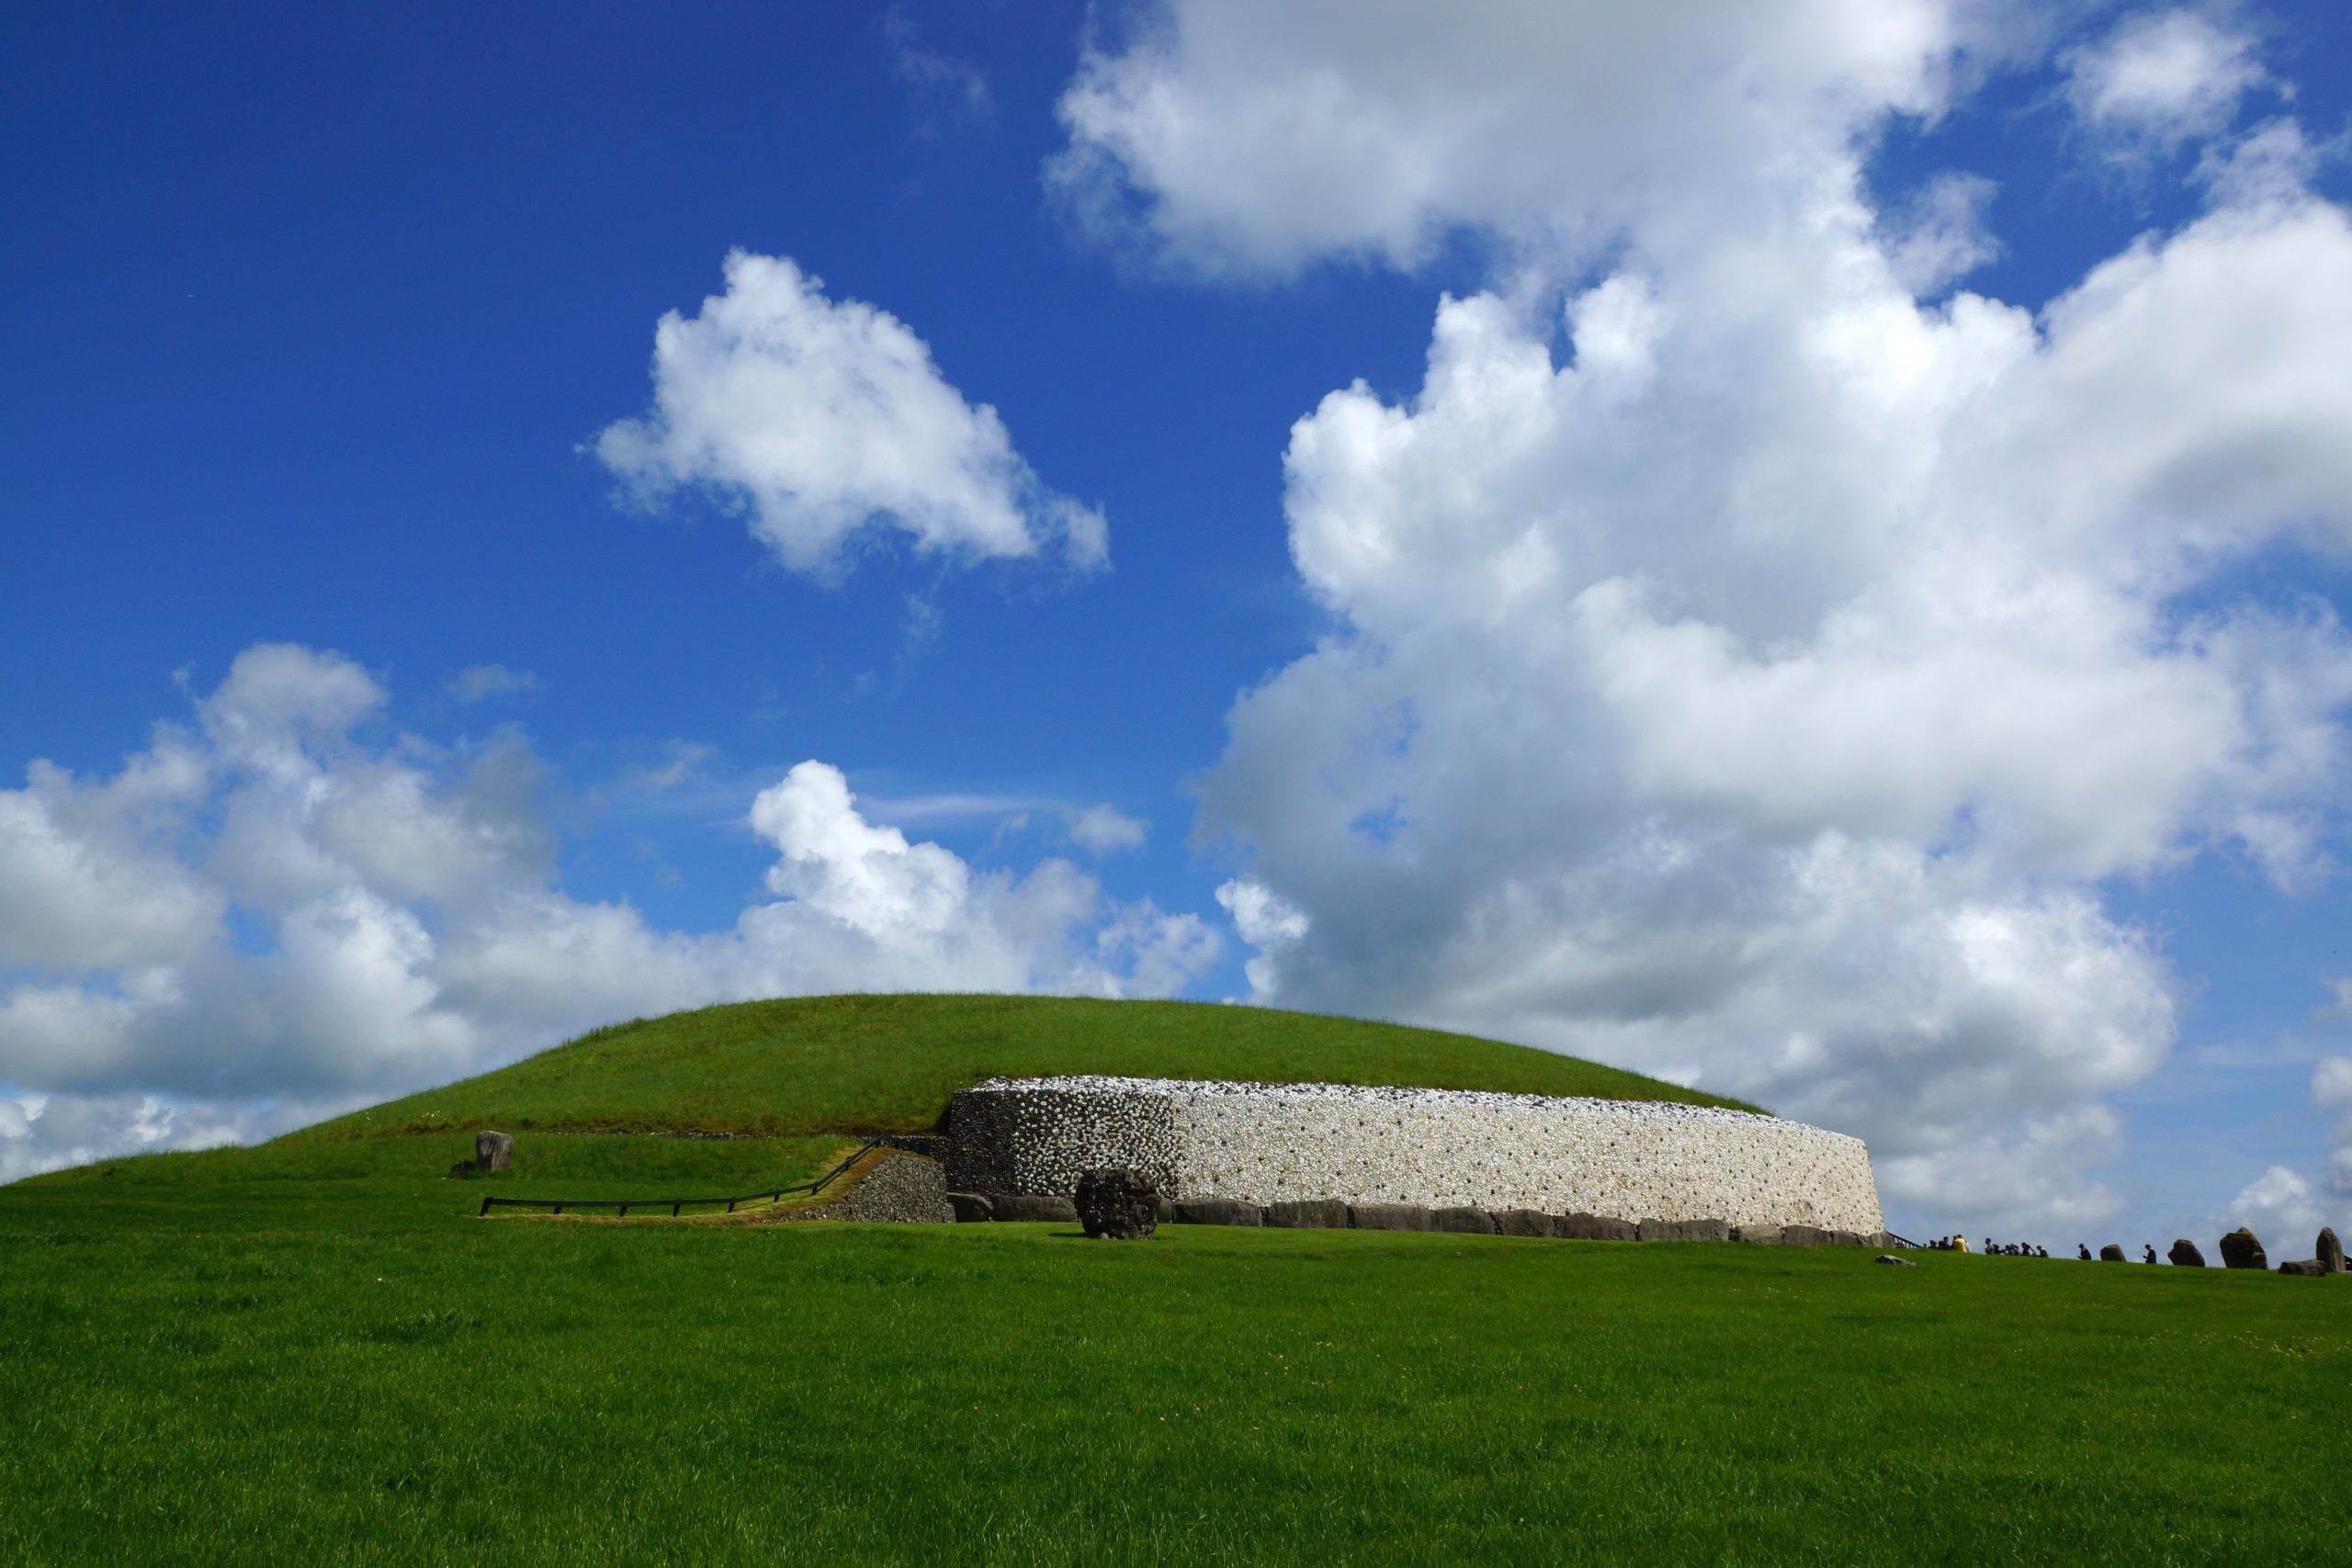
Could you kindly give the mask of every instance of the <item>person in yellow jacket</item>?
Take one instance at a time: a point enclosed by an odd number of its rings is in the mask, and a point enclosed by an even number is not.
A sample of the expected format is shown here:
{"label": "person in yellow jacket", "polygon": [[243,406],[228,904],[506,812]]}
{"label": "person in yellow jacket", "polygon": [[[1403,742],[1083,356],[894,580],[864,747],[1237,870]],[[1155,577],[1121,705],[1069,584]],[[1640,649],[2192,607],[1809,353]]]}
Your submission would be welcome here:
{"label": "person in yellow jacket", "polygon": [[1953,1239],[1953,1249],[1962,1253],[1967,1253],[1971,1250],[1964,1235],[1955,1235]]}

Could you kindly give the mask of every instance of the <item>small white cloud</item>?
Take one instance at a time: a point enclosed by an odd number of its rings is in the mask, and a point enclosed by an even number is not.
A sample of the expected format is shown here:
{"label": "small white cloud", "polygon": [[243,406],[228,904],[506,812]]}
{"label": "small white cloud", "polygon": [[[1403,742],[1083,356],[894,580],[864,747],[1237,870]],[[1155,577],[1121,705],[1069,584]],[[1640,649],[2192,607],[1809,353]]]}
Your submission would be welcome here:
{"label": "small white cloud", "polygon": [[2095,131],[2141,148],[2169,149],[2194,138],[2216,134],[2228,127],[2245,96],[2268,79],[2253,37],[2223,27],[2199,11],[2183,9],[2131,17],[2095,43],[2069,51],[2067,96],[2080,119]]}
{"label": "small white cloud", "polygon": [[1097,856],[1142,847],[1148,835],[1148,823],[1123,814],[1108,804],[1099,804],[1076,812],[1069,818],[1068,832],[1071,840]]}
{"label": "small white cloud", "polygon": [[538,676],[532,671],[513,670],[499,662],[469,666],[452,677],[447,685],[450,696],[459,703],[470,705],[498,698],[526,696],[539,690],[541,683]]}
{"label": "small white cloud", "polygon": [[825,578],[840,575],[848,548],[862,539],[896,533],[922,552],[963,558],[1031,558],[1056,547],[1074,570],[1095,570],[1107,563],[1106,527],[1098,511],[1046,489],[1017,452],[994,408],[970,403],[941,376],[926,344],[900,320],[861,300],[834,300],[790,259],[735,251],[725,261],[726,293],[707,299],[697,315],[665,314],[656,332],[653,409],[602,431],[594,450],[639,501],[650,504],[679,487],[695,487],[748,516],[753,533],[789,568]]}
{"label": "small white cloud", "polygon": [[945,54],[927,45],[903,6],[892,6],[881,26],[894,76],[908,89],[915,112],[917,131],[927,136],[938,136],[950,129],[986,129],[994,118],[994,98],[985,74],[972,62]]}
{"label": "small white cloud", "polygon": [[2000,256],[2002,245],[1985,226],[1985,211],[1997,188],[1993,181],[1973,175],[1951,173],[1932,180],[1892,221],[1881,224],[1887,242],[1887,260],[1897,280],[1916,294],[1930,294]]}
{"label": "small white cloud", "polygon": [[2311,1182],[2287,1167],[2274,1164],[2233,1198],[2229,1209],[2233,1218],[2255,1230],[2258,1237],[2267,1234],[2272,1247],[2283,1245],[2289,1249],[2279,1257],[2291,1256],[2292,1239],[2298,1233],[2313,1233],[2324,1222]]}

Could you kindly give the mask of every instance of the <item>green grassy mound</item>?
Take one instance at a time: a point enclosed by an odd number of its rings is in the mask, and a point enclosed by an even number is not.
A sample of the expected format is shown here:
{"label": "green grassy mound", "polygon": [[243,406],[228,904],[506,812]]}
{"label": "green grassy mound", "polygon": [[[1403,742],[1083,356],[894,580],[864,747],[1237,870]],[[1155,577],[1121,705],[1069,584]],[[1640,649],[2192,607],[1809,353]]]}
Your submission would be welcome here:
{"label": "green grassy mound", "polygon": [[989,996],[831,996],[719,1006],[609,1027],[492,1073],[338,1118],[297,1136],[334,1139],[493,1126],[512,1131],[695,1132],[775,1135],[925,1131],[936,1126],[952,1092],[987,1077],[1087,1073],[1167,1077],[1396,1085],[1736,1105],[1740,1103],[1576,1058],[1464,1035],[1355,1020],[1213,1004]]}
{"label": "green grassy mound", "polygon": [[[0,1562],[1315,1562],[2255,1561],[2326,1556],[2352,1429],[2352,1280],[1925,1254],[1917,1269],[1877,1268],[1863,1250],[1576,1243],[1438,1235],[1170,1228],[1148,1245],[1092,1243],[1062,1225],[883,1227],[472,1222],[477,1186],[410,1169],[410,1153],[462,1153],[462,1137],[303,1144],[306,1180],[273,1149],[114,1163],[0,1190]],[[662,1179],[749,1156],[730,1143],[540,1135],[522,1152],[580,1180],[634,1158]]]}

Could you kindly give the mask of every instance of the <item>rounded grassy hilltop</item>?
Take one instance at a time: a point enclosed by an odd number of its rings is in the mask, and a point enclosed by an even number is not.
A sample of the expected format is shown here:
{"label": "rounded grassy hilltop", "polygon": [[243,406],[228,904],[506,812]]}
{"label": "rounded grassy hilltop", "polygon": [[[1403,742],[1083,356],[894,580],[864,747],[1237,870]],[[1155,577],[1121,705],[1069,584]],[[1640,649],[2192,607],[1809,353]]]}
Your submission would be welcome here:
{"label": "rounded grassy hilltop", "polygon": [[299,1136],[352,1138],[493,1125],[518,1131],[707,1133],[763,1135],[927,1131],[937,1125],[952,1093],[986,1077],[1077,1074],[1476,1089],[1737,1106],[1738,1102],[1572,1057],[1460,1034],[1348,1019],[1217,1004],[967,995],[810,997],[712,1007],[606,1027],[497,1071],[337,1118]]}

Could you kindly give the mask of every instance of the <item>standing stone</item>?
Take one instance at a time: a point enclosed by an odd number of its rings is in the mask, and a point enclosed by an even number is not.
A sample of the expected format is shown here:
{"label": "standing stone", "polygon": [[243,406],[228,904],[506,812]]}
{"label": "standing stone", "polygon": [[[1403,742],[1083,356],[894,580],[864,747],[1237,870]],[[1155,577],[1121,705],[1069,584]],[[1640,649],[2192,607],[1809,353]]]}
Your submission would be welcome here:
{"label": "standing stone", "polygon": [[502,1171],[510,1168],[515,1141],[512,1135],[498,1131],[483,1130],[477,1133],[475,1168],[481,1172]]}
{"label": "standing stone", "polygon": [[2126,1254],[2120,1245],[2109,1243],[2102,1246],[2099,1251],[2099,1261],[2122,1262],[2127,1261]]}
{"label": "standing stone", "polygon": [[2207,1267],[2199,1249],[2188,1238],[2179,1238],[2175,1241],[2169,1251],[2169,1260],[2174,1266],[2198,1268]]}
{"label": "standing stone", "polygon": [[2233,1269],[2266,1270],[2268,1266],[2265,1250],[2250,1229],[2243,1226],[2221,1238],[2220,1247],[2223,1268]]}
{"label": "standing stone", "polygon": [[2317,1236],[2316,1259],[2331,1272],[2344,1272],[2346,1268],[2345,1253],[2332,1227],[2324,1227]]}
{"label": "standing stone", "polygon": [[1074,1206],[1087,1236],[1120,1240],[1150,1239],[1156,1228],[1158,1214],[1157,1184],[1135,1170],[1123,1168],[1094,1168],[1081,1173],[1075,1189]]}

